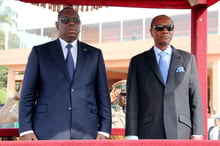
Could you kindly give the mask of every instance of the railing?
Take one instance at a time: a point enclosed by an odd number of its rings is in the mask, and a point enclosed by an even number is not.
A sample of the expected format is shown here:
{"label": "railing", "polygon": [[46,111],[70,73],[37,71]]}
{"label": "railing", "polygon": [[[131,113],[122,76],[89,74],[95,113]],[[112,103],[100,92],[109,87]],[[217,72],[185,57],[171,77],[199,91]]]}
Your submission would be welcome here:
{"label": "railing", "polygon": [[[18,138],[19,134],[18,128],[0,128],[0,137],[5,136],[17,136]],[[125,131],[123,128],[113,128],[112,131],[112,135],[124,135]]]}
{"label": "railing", "polygon": [[18,128],[0,128],[0,137],[7,136],[17,136],[18,138],[19,135]]}
{"label": "railing", "polygon": [[220,142],[219,141],[209,140],[101,140],[99,141],[95,140],[43,140],[39,141],[2,141],[0,144],[2,146],[219,146],[220,144]]}
{"label": "railing", "polygon": [[[0,142],[0,146],[45,146],[50,145],[55,146],[59,146],[63,145],[68,146],[118,146],[220,146],[220,140],[103,140],[99,141],[95,140],[43,140],[39,141],[2,141]],[[9,128],[7,129],[3,128],[1,129],[0,130],[0,136],[17,136],[19,135],[18,130],[17,128]],[[118,128],[113,128],[112,133],[112,135],[124,135],[124,129]]]}

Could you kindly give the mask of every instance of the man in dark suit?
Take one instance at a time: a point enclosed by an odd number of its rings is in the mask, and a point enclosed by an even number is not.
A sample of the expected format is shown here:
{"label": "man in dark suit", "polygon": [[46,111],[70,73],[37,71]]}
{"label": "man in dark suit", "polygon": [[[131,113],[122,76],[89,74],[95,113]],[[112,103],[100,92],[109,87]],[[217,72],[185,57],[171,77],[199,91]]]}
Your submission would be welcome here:
{"label": "man in dark suit", "polygon": [[214,120],[214,126],[211,126],[208,131],[208,139],[211,140],[220,140],[220,117],[216,117]]}
{"label": "man in dark suit", "polygon": [[[197,72],[195,57],[191,54],[181,50],[178,50],[169,44],[172,39],[174,28],[174,24],[170,17],[163,15],[159,15],[154,18],[151,23],[150,33],[154,40],[154,46],[149,50],[135,56],[131,60],[129,68],[127,83],[127,99],[126,122],[126,133],[127,139],[194,139],[202,139],[204,130],[200,88]],[[166,54],[163,58],[158,55],[162,52]],[[160,69],[160,67],[166,67],[164,70]]]}
{"label": "man in dark suit", "polygon": [[26,68],[21,95],[19,111],[19,127],[21,140],[39,140],[68,139],[107,139],[111,132],[111,106],[106,71],[103,56],[101,50],[79,41],[78,38],[80,31],[80,26],[81,22],[78,13],[71,7],[67,7],[59,12],[56,25],[59,35],[59,39],[34,47],[31,51]]}

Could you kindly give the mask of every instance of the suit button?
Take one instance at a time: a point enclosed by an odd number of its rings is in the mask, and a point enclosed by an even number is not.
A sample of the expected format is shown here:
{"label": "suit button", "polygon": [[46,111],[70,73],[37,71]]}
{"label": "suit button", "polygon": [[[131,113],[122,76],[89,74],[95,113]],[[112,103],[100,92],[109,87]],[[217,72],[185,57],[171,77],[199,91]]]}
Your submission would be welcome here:
{"label": "suit button", "polygon": [[68,110],[71,110],[73,108],[69,107],[68,106]]}
{"label": "suit button", "polygon": [[74,89],[72,87],[71,92],[74,92]]}

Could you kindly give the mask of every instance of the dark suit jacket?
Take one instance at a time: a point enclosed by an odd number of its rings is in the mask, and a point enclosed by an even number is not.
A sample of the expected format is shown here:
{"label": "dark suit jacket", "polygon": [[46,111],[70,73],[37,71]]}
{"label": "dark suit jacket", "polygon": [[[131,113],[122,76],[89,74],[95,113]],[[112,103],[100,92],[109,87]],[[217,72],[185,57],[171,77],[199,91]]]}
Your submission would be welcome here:
{"label": "dark suit jacket", "polygon": [[[160,73],[159,68],[153,48],[138,55],[132,58],[130,63],[127,82],[127,99],[126,122],[126,136],[131,135],[135,135],[142,139],[161,139],[165,138],[170,139],[189,139],[190,134],[197,135],[203,135],[203,120],[201,98],[196,64],[194,56],[186,52],[173,48],[173,52],[166,85],[164,85]],[[185,71],[183,72],[176,72],[178,67],[183,67]]]}
{"label": "dark suit jacket", "polygon": [[111,109],[109,93],[105,66],[101,50],[98,49],[78,41],[78,56],[75,74],[73,81],[70,80],[67,69],[64,57],[59,40],[60,39],[41,45],[33,47],[28,60],[24,77],[19,110],[19,129],[21,133],[28,130],[33,130],[39,139],[95,139],[98,131],[105,132],[111,134]]}

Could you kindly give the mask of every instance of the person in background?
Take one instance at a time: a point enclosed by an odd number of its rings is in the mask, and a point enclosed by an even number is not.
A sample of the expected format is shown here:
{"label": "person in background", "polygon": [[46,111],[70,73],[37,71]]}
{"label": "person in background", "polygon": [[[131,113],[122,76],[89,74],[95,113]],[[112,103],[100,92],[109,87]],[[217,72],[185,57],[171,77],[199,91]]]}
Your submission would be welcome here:
{"label": "person in background", "polygon": [[112,128],[125,128],[125,114],[126,98],[126,80],[122,80],[117,82],[112,85],[112,91],[110,93],[111,100],[112,106]]}
{"label": "person in background", "polygon": [[59,37],[53,41],[33,47],[29,57],[24,76],[19,109],[19,124],[20,140],[48,140],[81,139],[98,139],[96,140],[108,139],[111,133],[111,105],[106,70],[103,57],[101,50],[78,40],[81,22],[78,12],[69,6],[61,10],[58,14],[58,19],[55,24],[58,31]]}
{"label": "person in background", "polygon": [[[112,85],[112,89],[110,93],[111,100],[112,106],[112,128],[125,128],[125,109],[124,111],[126,104],[126,80],[122,80],[117,82]],[[123,135],[111,135],[111,139],[125,139],[125,136]]]}
{"label": "person in background", "polygon": [[208,131],[208,139],[211,140],[220,140],[220,117],[215,117],[214,120],[214,126],[211,126]]}
{"label": "person in background", "polygon": [[[6,102],[2,108],[0,110],[0,128],[15,128],[15,122],[19,121],[18,120],[18,107],[17,103],[20,99],[20,90],[16,95],[12,97],[8,97]],[[17,137],[15,136],[4,136],[0,138],[3,141],[13,140],[17,140]]]}
{"label": "person in background", "polygon": [[150,33],[154,41],[154,44],[152,48],[133,57],[130,62],[127,81],[127,96],[126,119],[126,135],[127,139],[199,139],[199,140],[203,139],[204,131],[204,127],[202,106],[199,80],[198,77],[196,61],[194,55],[184,51],[177,49],[173,46],[170,43],[172,39],[174,31],[174,23],[171,18],[165,15],[159,15],[154,17],[150,26]]}
{"label": "person in background", "polygon": [[119,104],[122,108],[124,113],[126,113],[126,104],[127,96],[126,92],[121,92],[119,95]]}
{"label": "person in background", "polygon": [[21,100],[20,99],[20,90],[16,95],[12,97],[8,97],[6,102],[2,108],[1,107],[0,114],[0,124],[3,124],[17,122],[18,120],[18,114],[17,101]]}

